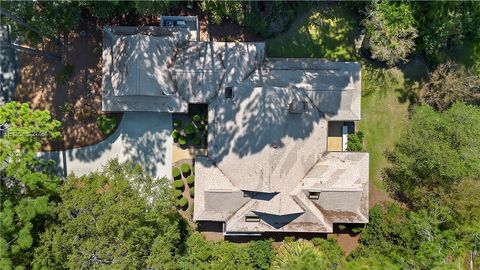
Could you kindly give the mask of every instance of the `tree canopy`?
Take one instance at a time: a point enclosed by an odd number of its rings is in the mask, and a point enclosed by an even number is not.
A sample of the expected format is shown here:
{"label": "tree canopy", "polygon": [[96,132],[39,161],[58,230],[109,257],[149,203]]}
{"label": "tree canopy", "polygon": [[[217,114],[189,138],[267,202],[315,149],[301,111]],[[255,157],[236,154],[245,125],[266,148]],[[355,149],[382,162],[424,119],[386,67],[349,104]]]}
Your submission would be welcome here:
{"label": "tree canopy", "polygon": [[419,35],[415,25],[415,18],[408,2],[379,1],[374,1],[371,6],[367,10],[366,18],[363,22],[366,33],[366,47],[370,50],[372,58],[385,62],[389,65],[393,65],[399,61],[405,61],[407,57],[415,48],[415,38]]}
{"label": "tree canopy", "polygon": [[81,177],[70,175],[59,190],[61,201],[53,209],[57,221],[50,224],[41,236],[41,246],[35,250],[34,268],[91,269],[130,268],[139,269],[148,267],[158,269],[173,268],[175,260],[173,256],[178,248],[181,237],[180,232],[180,218],[174,206],[174,199],[167,179],[152,179],[143,173],[141,167],[128,164],[120,164],[117,160],[112,160],[100,171]]}
{"label": "tree canopy", "polygon": [[442,111],[450,107],[455,101],[462,101],[471,104],[480,105],[480,76],[477,75],[473,69],[466,69],[452,62],[448,62],[440,65],[431,73],[429,82],[425,84],[422,88],[421,98],[423,102],[431,106],[437,110]]}
{"label": "tree canopy", "polygon": [[58,139],[61,135],[59,131],[60,122],[53,120],[47,111],[31,110],[28,105],[16,102],[10,102],[0,107],[0,123],[8,127],[7,132],[0,136],[0,185],[1,208],[0,213],[0,248],[0,268],[8,269],[14,266],[22,267],[30,264],[33,249],[39,232],[43,230],[45,216],[48,212],[49,202],[55,197],[58,179],[49,173],[48,164],[42,162],[36,158],[36,153],[41,148],[41,143],[48,139]]}
{"label": "tree canopy", "polygon": [[426,193],[442,190],[450,190],[462,179],[471,177],[476,179],[480,174],[480,126],[480,108],[461,103],[457,103],[443,113],[435,112],[431,107],[423,106],[417,108],[411,120],[411,125],[400,140],[393,151],[387,154],[392,166],[386,169],[387,182],[392,191],[406,201],[419,205],[424,204],[433,197]]}

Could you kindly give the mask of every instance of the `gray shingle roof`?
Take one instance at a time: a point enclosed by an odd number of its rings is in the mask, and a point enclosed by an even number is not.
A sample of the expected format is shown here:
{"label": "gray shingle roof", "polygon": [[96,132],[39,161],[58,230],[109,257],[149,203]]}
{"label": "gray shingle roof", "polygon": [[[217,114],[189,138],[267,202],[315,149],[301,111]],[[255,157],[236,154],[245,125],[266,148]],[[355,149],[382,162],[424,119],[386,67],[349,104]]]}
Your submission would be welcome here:
{"label": "gray shingle roof", "polygon": [[[327,133],[328,121],[352,121],[360,119],[360,87],[361,68],[358,63],[333,62],[316,59],[265,59],[265,43],[237,43],[188,41],[188,33],[179,29],[116,27],[104,29],[103,109],[109,111],[133,111],[187,112],[189,103],[209,103],[208,157],[196,157],[196,180],[194,220],[224,221],[227,232],[297,231],[302,232],[332,232],[334,222],[368,222],[368,153],[327,153]],[[303,113],[289,113],[289,105],[296,102],[307,102]],[[245,215],[260,216],[260,222],[245,222]],[[225,87],[233,88],[233,98],[224,98]],[[309,199],[308,192],[319,192],[318,200]]]}

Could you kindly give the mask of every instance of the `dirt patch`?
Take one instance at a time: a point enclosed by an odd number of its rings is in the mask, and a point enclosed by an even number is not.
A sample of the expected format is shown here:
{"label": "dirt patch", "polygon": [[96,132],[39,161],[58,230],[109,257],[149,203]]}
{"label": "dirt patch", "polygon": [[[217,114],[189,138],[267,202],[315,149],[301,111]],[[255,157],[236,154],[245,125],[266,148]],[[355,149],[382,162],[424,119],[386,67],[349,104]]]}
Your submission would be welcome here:
{"label": "dirt patch", "polygon": [[390,196],[385,190],[380,189],[376,187],[370,182],[369,189],[369,206],[370,208],[376,205],[377,204],[383,204],[387,202],[394,202],[396,201],[392,198]]}
{"label": "dirt patch", "polygon": [[[86,20],[79,24],[80,27],[62,38],[64,48],[49,42],[39,47],[42,50],[61,55],[63,59],[61,62],[47,59],[43,57],[25,53],[20,53],[20,79],[16,91],[16,99],[21,102],[28,102],[33,109],[49,110],[53,117],[61,121],[64,141],[51,143],[43,146],[43,151],[75,148],[98,143],[106,137],[96,126],[96,118],[103,113],[101,109],[101,94],[102,60],[101,56],[102,42],[102,28],[91,21]],[[67,63],[72,65],[70,72],[65,72]],[[62,73],[67,74],[64,79],[60,79]],[[116,115],[118,121],[121,117],[121,115]]]}
{"label": "dirt patch", "polygon": [[358,247],[359,244],[360,234],[354,235],[339,233],[335,233],[337,234],[330,234],[329,233],[328,238],[332,238],[337,240],[338,244],[344,253],[345,255],[349,255],[354,249]]}

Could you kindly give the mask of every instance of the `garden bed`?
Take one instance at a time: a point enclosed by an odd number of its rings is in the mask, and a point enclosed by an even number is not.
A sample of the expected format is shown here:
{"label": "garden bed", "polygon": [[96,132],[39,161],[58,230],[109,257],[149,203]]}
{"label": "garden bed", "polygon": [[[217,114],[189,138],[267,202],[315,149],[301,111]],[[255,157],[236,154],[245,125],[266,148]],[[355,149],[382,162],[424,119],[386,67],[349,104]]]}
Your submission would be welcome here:
{"label": "garden bed", "polygon": [[189,114],[173,114],[172,117],[173,128],[172,135],[175,144],[176,144],[183,149],[191,148],[200,149],[207,149],[208,109],[207,104],[195,104],[193,105],[189,105]]}
{"label": "garden bed", "polygon": [[194,160],[183,160],[174,163],[172,167],[172,174],[173,180],[172,185],[174,189],[174,195],[177,200],[177,204],[180,213],[187,221],[192,222],[193,220],[193,213],[194,191],[195,181],[194,164]]}

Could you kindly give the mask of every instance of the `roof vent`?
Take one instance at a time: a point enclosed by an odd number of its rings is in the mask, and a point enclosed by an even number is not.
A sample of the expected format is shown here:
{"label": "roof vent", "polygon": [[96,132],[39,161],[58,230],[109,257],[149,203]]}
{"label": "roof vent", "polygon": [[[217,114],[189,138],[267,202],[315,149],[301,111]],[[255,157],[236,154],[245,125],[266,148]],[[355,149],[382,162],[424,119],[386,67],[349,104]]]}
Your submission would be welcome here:
{"label": "roof vent", "polygon": [[306,111],[308,108],[308,103],[305,101],[294,101],[289,104],[289,111],[290,113],[299,114],[306,112]]}
{"label": "roof vent", "polygon": [[234,94],[233,96],[233,88],[231,87],[225,87],[225,98],[233,98]]}
{"label": "roof vent", "polygon": [[310,199],[314,200],[318,200],[320,195],[320,192],[309,192],[308,197]]}
{"label": "roof vent", "polygon": [[260,222],[260,218],[257,216],[252,215],[248,215],[246,216],[245,217],[245,222]]}

